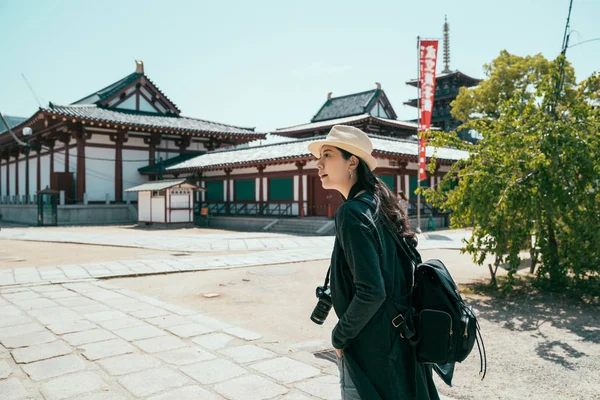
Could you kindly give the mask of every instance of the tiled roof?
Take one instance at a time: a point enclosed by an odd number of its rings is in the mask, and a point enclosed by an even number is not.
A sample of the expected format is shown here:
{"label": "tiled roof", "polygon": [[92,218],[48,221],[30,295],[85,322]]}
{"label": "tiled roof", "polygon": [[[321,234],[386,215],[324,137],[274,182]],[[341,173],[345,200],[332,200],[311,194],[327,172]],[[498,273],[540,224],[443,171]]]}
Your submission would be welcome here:
{"label": "tiled roof", "polygon": [[[448,73],[444,73],[436,75],[436,81],[442,79],[455,75],[469,81],[473,81],[473,85],[476,85],[482,81],[481,79],[474,78],[470,76],[465,74],[458,70]],[[418,79],[412,79],[409,81],[405,83],[407,84],[416,87],[418,83]]]}
{"label": "tiled roof", "polygon": [[[307,150],[308,143],[314,140],[323,140],[325,136],[314,138],[290,141],[284,143],[230,150],[217,151],[205,154],[166,169],[168,172],[215,169],[227,167],[241,167],[258,163],[281,162],[286,160],[309,159],[314,158]],[[374,148],[373,156],[392,155],[412,157],[416,159],[418,155],[418,141],[393,139],[374,135],[370,135]],[[436,150],[436,157],[443,161],[454,161],[468,157],[468,152],[449,148],[442,148]],[[433,156],[435,149],[427,146],[427,157]]]}
{"label": "tiled roof", "polygon": [[367,111],[368,107],[381,92],[381,90],[376,89],[369,91],[328,99],[318,112],[312,119],[311,122],[315,122],[351,116],[365,113]]}
{"label": "tiled roof", "polygon": [[144,75],[145,74],[135,72],[122,79],[104,88],[81,99],[71,104],[75,105],[80,104],[96,104],[101,101],[111,96],[116,93],[120,90],[123,89]]}
{"label": "tiled roof", "polygon": [[178,108],[144,73],[139,73],[135,72],[122,79],[117,81],[110,85],[77,101],[73,103],[73,105],[94,104],[98,105],[104,100],[109,98],[141,78],[144,77],[146,81],[152,84],[159,92],[161,96],[174,106],[178,113],[181,111]]}
{"label": "tiled roof", "polygon": [[335,125],[344,124],[357,124],[368,120],[385,125],[398,127],[410,130],[413,129],[416,131],[418,128],[417,124],[409,121],[401,121],[389,119],[374,117],[369,114],[362,114],[353,116],[306,124],[300,125],[277,129],[273,134],[281,134],[292,133],[322,129],[326,129]]}
{"label": "tiled roof", "polygon": [[0,134],[5,133],[3,132],[8,131],[8,128],[9,127],[12,128],[18,125],[27,120],[27,118],[18,117],[12,116],[7,116],[5,115],[3,116],[9,126],[7,128],[0,118]]}
{"label": "tiled roof", "polygon": [[170,116],[136,111],[109,109],[92,104],[63,106],[50,104],[50,107],[41,109],[42,112],[53,115],[90,121],[123,125],[154,129],[172,130],[176,133],[186,133],[213,134],[237,136],[256,138],[264,138],[265,134],[254,132],[252,128],[244,128],[198,119],[174,115]]}
{"label": "tiled roof", "polygon": [[[171,179],[169,180],[164,180],[148,182],[144,184],[124,190],[126,192],[154,191],[166,189],[172,187],[182,184],[186,183],[186,179]],[[192,187],[195,187],[195,185],[187,184]]]}
{"label": "tiled roof", "polygon": [[149,165],[144,167],[139,168],[138,171],[141,174],[156,174],[160,173],[162,168],[163,173],[168,167],[170,167],[193,158],[199,155],[198,153],[193,154],[183,154],[168,159],[161,162],[157,162],[153,165]]}

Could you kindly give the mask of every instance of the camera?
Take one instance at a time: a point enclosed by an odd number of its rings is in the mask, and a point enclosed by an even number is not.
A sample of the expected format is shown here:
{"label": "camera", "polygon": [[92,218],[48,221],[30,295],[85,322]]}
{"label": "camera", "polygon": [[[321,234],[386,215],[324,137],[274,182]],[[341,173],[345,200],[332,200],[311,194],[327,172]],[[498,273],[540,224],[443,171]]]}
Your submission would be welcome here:
{"label": "camera", "polygon": [[330,288],[323,286],[318,286],[316,289],[316,297],[318,298],[318,302],[311,315],[310,318],[313,322],[319,325],[322,325],[327,317],[332,307],[332,303],[331,294]]}

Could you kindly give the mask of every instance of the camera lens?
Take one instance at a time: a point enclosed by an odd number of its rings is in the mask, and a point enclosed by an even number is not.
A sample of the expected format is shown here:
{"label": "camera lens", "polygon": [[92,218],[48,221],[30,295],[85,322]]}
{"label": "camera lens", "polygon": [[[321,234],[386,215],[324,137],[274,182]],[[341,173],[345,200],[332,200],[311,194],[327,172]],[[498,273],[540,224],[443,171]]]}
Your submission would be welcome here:
{"label": "camera lens", "polygon": [[331,302],[321,299],[320,298],[317,304],[311,315],[310,319],[315,323],[319,325],[322,325],[327,317],[330,311],[332,306]]}

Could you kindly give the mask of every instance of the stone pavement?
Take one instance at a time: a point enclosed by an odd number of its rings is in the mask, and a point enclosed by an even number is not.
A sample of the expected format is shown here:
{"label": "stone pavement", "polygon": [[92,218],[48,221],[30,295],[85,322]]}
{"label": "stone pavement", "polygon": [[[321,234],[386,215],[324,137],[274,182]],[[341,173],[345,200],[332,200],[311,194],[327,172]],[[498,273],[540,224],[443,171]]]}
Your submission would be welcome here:
{"label": "stone pavement", "polygon": [[99,262],[74,265],[63,265],[32,268],[20,268],[0,270],[0,287],[4,286],[34,283],[61,283],[96,278],[108,278],[194,271],[214,269],[223,269],[280,264],[328,259],[331,255],[331,249],[323,246],[291,250],[271,251],[260,251],[249,254],[237,254],[213,256],[183,256],[109,262]]}
{"label": "stone pavement", "polygon": [[[332,249],[334,236],[299,236],[287,235],[264,232],[232,232],[217,234],[162,235],[160,230],[154,231],[144,231],[143,238],[136,230],[123,228],[123,234],[105,233],[77,232],[67,229],[63,230],[54,228],[9,228],[0,230],[0,239],[66,243],[75,243],[110,246],[146,248],[156,250],[181,251],[190,252],[255,251],[298,249],[313,247],[326,247]],[[419,249],[442,248],[459,248],[463,247],[461,240],[471,234],[466,230],[447,230],[419,234]]]}
{"label": "stone pavement", "polygon": [[196,311],[163,302],[102,282],[93,282],[6,288],[0,289],[0,397],[4,400],[38,399],[55,400],[77,399],[86,400],[118,400],[139,398],[156,400],[215,399],[339,399],[335,364],[318,359],[306,351],[290,352],[276,346],[260,342],[260,335],[202,315]]}
{"label": "stone pavement", "polygon": [[194,310],[167,303],[100,281],[89,282],[0,288],[0,399],[5,400],[41,399],[50,400],[121,400],[142,398],[148,400],[224,399],[237,400],[283,399],[291,400],[318,399],[340,399],[337,367],[331,362],[314,357],[309,344],[292,346],[262,341],[260,335],[205,316]]}

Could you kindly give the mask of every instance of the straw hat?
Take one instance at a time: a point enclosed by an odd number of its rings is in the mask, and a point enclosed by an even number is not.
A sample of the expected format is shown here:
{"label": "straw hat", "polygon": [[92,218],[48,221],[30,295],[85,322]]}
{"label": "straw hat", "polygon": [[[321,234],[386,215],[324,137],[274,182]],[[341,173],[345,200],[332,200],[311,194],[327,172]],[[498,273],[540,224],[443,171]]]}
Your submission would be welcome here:
{"label": "straw hat", "polygon": [[370,170],[374,170],[377,166],[377,162],[371,154],[373,150],[373,146],[371,141],[367,135],[361,130],[355,127],[342,125],[334,125],[331,129],[325,140],[321,140],[312,142],[308,145],[308,149],[315,157],[320,158],[320,151],[322,146],[329,145],[348,151],[366,163]]}

